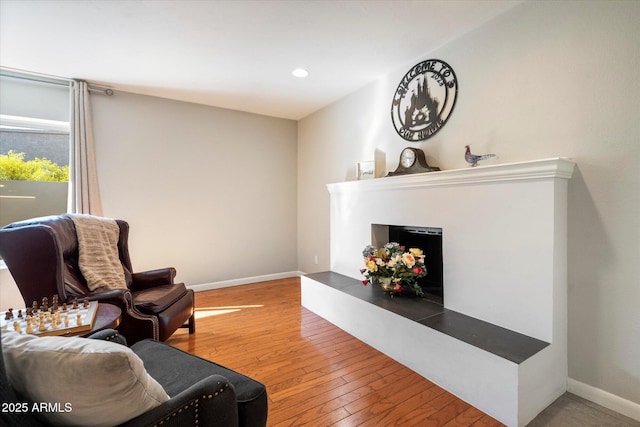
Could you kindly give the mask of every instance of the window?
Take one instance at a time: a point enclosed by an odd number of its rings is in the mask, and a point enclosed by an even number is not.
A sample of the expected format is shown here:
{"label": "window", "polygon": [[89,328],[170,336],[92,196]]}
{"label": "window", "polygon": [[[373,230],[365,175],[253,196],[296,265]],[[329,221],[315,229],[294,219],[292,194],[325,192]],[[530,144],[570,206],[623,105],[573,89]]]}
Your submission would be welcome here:
{"label": "window", "polygon": [[69,89],[68,84],[45,82],[2,74],[0,80],[0,227],[13,222],[34,217],[64,213],[67,209],[69,149]]}
{"label": "window", "polygon": [[0,115],[0,226],[32,217],[66,212],[68,187],[69,127],[68,123]]}

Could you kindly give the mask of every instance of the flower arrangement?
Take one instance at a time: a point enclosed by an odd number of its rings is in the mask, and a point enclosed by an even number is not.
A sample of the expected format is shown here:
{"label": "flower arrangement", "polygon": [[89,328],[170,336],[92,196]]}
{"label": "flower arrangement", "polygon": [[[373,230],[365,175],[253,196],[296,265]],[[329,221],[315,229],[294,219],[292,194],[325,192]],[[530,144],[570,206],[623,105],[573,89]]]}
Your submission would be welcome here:
{"label": "flower arrangement", "polygon": [[417,279],[426,275],[427,273],[424,262],[425,256],[421,249],[412,248],[405,252],[405,247],[393,242],[389,242],[379,249],[371,245],[366,246],[363,252],[364,261],[366,268],[360,270],[366,279],[362,281],[365,286],[369,283],[374,282],[382,283],[384,290],[388,291],[392,294],[405,292],[411,289],[417,296],[423,296],[423,292],[420,286],[417,282]]}

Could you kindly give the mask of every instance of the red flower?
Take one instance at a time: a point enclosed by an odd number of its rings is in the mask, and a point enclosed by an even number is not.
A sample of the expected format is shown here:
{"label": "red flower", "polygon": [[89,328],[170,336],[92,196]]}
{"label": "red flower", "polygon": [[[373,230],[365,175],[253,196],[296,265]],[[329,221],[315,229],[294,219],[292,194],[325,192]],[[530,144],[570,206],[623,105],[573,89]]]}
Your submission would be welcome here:
{"label": "red flower", "polygon": [[416,268],[412,268],[414,269],[412,270],[415,274],[420,275],[423,273],[423,269],[420,267],[414,267]]}
{"label": "red flower", "polygon": [[403,289],[404,288],[400,285],[396,285],[395,290],[397,292],[401,292]]}
{"label": "red flower", "polygon": [[366,269],[360,269],[360,273],[363,274],[365,273]]}
{"label": "red flower", "polygon": [[363,285],[366,286],[369,282],[369,281],[367,278],[366,280],[362,280]]}

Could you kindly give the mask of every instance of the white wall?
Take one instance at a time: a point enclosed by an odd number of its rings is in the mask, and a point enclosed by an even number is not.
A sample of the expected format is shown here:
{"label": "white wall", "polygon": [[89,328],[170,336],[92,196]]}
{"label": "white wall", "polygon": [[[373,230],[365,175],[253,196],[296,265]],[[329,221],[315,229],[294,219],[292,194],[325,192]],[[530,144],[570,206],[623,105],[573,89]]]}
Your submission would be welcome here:
{"label": "white wall", "polygon": [[[356,162],[375,159],[387,171],[378,171],[379,177],[395,169],[401,149],[410,145],[424,149],[430,164],[446,169],[467,168],[462,155],[467,143],[476,153],[493,152],[500,157],[484,164],[515,162],[560,156],[570,157],[578,164],[568,189],[569,377],[605,394],[609,393],[637,411],[640,400],[640,317],[639,302],[640,208],[640,86],[638,72],[640,65],[640,2],[526,2],[483,27],[413,61],[399,66],[396,71],[298,123],[298,269],[307,272],[329,270],[329,196],[325,184],[355,179]],[[458,102],[447,124],[432,138],[420,144],[411,144],[398,137],[390,121],[391,98],[402,76],[414,63],[431,58],[442,59],[452,66],[459,80]]]}
{"label": "white wall", "polygon": [[97,164],[104,215],[127,220],[131,225],[130,248],[133,266],[136,271],[172,266],[178,270],[177,279],[189,285],[199,285],[237,279],[296,271],[296,122],[241,112],[117,91],[116,96],[92,95]]}

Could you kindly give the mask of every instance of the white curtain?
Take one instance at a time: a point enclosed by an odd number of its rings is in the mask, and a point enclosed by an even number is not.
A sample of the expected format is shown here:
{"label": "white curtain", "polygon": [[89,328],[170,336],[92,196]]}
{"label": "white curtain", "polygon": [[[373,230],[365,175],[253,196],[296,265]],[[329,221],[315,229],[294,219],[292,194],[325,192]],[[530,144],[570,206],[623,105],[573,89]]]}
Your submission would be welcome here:
{"label": "white curtain", "polygon": [[102,216],[102,208],[98,184],[92,126],[90,97],[87,83],[83,81],[73,81],[71,85],[70,106],[71,111],[70,118],[70,163],[68,213],[78,213]]}

